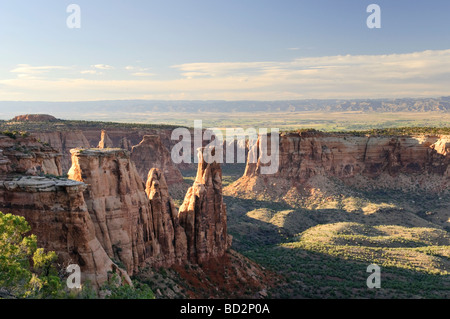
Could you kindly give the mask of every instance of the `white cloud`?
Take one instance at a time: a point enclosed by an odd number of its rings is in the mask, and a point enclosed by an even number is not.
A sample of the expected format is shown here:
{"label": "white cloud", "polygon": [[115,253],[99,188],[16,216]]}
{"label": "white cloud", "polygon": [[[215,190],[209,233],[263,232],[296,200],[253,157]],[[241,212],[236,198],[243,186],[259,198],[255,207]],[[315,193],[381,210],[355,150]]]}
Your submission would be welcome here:
{"label": "white cloud", "polygon": [[58,70],[65,70],[69,69],[69,67],[61,66],[31,66],[27,64],[19,64],[12,70],[9,72],[17,74],[18,79],[19,78],[26,79],[36,79],[41,78],[37,75],[42,75],[51,71]]}
{"label": "white cloud", "polygon": [[[54,78],[45,80],[37,78],[26,78],[52,69],[53,67],[31,67],[27,65],[18,65],[14,73],[25,75],[21,78],[0,80],[0,95],[4,100],[9,92],[15,92],[10,99],[17,99],[18,94],[23,100],[83,100],[148,98],[163,99],[214,99],[237,100],[243,99],[262,100],[317,98],[357,98],[437,96],[450,95],[450,50],[432,51],[427,51],[404,54],[374,55],[353,55],[299,58],[289,61],[226,62],[214,63],[190,63],[175,65],[170,68],[180,72],[178,76],[169,80],[160,79],[145,69],[135,67],[127,69],[135,78],[121,80],[99,79],[95,80],[85,79]],[[94,71],[109,69],[96,67]]]}
{"label": "white cloud", "polygon": [[110,65],[104,64],[98,64],[90,66],[96,69],[105,70],[110,70],[114,69],[114,67]]}
{"label": "white cloud", "polygon": [[125,70],[134,72],[130,74],[133,76],[140,77],[142,77],[155,76],[156,74],[148,72],[146,72],[150,70],[150,68],[145,68],[133,66],[130,65],[125,67]]}
{"label": "white cloud", "polygon": [[68,67],[60,66],[31,66],[27,64],[19,64],[15,69],[11,70],[12,73],[16,73],[23,74],[27,73],[28,74],[38,74],[45,73],[51,70],[55,70],[60,69],[58,70],[64,69],[68,69]]}
{"label": "white cloud", "polygon": [[144,72],[137,72],[132,74],[133,76],[142,77],[155,76],[155,74],[154,73]]}
{"label": "white cloud", "polygon": [[103,73],[96,70],[84,70],[79,72],[81,73],[79,74],[86,74],[95,75],[99,75],[103,74]]}

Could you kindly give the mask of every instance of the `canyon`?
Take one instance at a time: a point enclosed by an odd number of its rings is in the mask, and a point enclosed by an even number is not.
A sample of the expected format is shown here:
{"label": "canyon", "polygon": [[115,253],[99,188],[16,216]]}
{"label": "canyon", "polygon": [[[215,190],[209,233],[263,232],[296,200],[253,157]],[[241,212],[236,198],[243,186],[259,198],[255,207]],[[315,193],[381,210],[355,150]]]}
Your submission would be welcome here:
{"label": "canyon", "polygon": [[[278,146],[279,166],[275,174],[263,174],[264,163],[261,150],[263,139],[252,145],[228,141],[223,145],[245,148],[245,155],[258,160],[247,160],[244,173],[226,187],[222,186],[223,171],[234,164],[210,162],[205,146],[191,152],[198,155],[196,174],[192,177],[193,163],[173,164],[169,152],[177,141],[172,141],[170,128],[131,128],[117,124],[113,126],[86,123],[61,130],[40,129],[33,126],[34,116],[17,118],[33,128],[28,131],[7,131],[0,135],[0,211],[24,216],[37,236],[39,245],[58,254],[61,266],[75,263],[81,266],[83,282],[89,282],[97,289],[117,274],[124,284],[132,285],[131,278],[140,278],[163,268],[162,273],[174,273],[173,278],[183,277],[189,284],[200,289],[187,289],[187,297],[248,296],[258,298],[267,296],[266,286],[274,278],[255,262],[233,250],[246,251],[260,262],[291,256],[296,251],[269,246],[291,240],[307,228],[333,221],[386,224],[403,231],[399,226],[437,227],[443,235],[449,226],[448,204],[450,173],[450,136],[443,134],[386,135],[306,131],[281,133]],[[426,205],[414,203],[419,197],[434,202],[430,211],[422,211]],[[39,125],[60,125],[51,119],[43,119],[50,122],[35,122]],[[381,193],[385,196],[372,201],[371,195]],[[264,244],[274,255],[264,255]],[[400,205],[396,206],[390,201],[398,198]],[[304,205],[311,198],[314,205]],[[268,142],[268,153],[274,151]],[[184,179],[182,173],[190,173]],[[329,227],[340,227],[340,223]],[[179,195],[175,200],[174,191]]]}

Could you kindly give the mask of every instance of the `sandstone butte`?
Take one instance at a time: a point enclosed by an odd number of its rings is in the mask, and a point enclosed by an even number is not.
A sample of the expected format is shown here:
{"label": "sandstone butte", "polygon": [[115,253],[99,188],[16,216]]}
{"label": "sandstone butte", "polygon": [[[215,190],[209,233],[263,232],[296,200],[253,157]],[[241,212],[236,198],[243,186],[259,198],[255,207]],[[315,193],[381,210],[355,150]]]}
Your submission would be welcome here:
{"label": "sandstone butte", "polygon": [[[357,136],[349,134],[317,133],[302,132],[281,134],[279,141],[279,168],[275,174],[267,175],[261,174],[261,167],[269,164],[261,164],[261,138],[249,151],[249,156],[258,160],[252,162],[248,159],[244,175],[232,185],[226,188],[225,193],[230,194],[246,194],[251,196],[266,195],[275,199],[280,199],[289,194],[290,198],[300,198],[305,190],[327,188],[332,182],[337,180],[346,185],[363,189],[377,189],[428,192],[436,193],[449,191],[450,171],[450,136],[445,135],[437,136]],[[270,143],[266,143],[268,148],[270,153]]]}
{"label": "sandstone butte", "polygon": [[[63,265],[75,263],[81,266],[83,281],[89,280],[96,288],[107,281],[111,273],[118,273],[123,280],[130,284],[130,276],[138,272],[140,267],[152,266],[157,267],[184,263],[188,261],[200,261],[223,256],[230,243],[226,233],[226,213],[221,194],[221,170],[219,165],[200,162],[198,176],[205,176],[197,179],[192,188],[193,192],[186,194],[185,203],[196,203],[193,207],[185,205],[188,209],[178,212],[169,194],[164,176],[158,168],[150,169],[146,185],[140,177],[126,149],[72,149],[72,166],[69,173],[70,179],[39,175],[57,173],[61,171],[60,155],[53,149],[40,143],[32,137],[14,139],[0,135],[0,168],[2,175],[0,186],[0,210],[5,213],[11,213],[24,216],[38,237],[38,244],[46,249],[56,251]],[[19,142],[22,148],[19,152],[15,149]],[[182,222],[192,220],[187,228]]]}
{"label": "sandstone butte", "polygon": [[15,117],[10,121],[13,122],[53,122],[58,120],[53,116],[45,114],[27,114],[25,115],[20,115]]}

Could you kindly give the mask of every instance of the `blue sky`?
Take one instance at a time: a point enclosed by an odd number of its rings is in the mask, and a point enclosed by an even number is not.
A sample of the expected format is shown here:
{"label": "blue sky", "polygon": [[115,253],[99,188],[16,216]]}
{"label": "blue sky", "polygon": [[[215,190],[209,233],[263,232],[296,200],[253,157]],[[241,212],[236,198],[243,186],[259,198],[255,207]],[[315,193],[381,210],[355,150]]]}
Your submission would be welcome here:
{"label": "blue sky", "polygon": [[[43,100],[48,101],[126,99],[184,99],[267,100],[317,98],[391,97],[448,95],[450,84],[450,0],[423,1],[387,0],[317,0],[313,1],[291,0],[226,0],[102,1],[20,0],[10,1],[0,0],[0,100]],[[366,25],[367,5],[375,3],[381,7],[382,29],[369,29]],[[67,7],[72,2],[81,7],[81,29],[70,29],[66,27]]]}

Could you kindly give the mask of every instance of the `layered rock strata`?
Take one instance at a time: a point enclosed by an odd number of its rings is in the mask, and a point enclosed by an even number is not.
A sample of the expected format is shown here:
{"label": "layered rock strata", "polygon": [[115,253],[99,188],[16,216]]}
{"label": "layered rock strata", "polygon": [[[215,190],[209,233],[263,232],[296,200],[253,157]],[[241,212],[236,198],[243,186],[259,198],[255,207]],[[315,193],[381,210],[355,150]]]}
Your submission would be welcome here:
{"label": "layered rock strata", "polygon": [[95,234],[109,256],[113,259],[121,261],[130,275],[137,271],[139,266],[143,265],[147,258],[159,253],[159,248],[155,240],[152,216],[149,201],[144,190],[144,183],[137,173],[135,167],[130,161],[129,154],[126,150],[116,149],[89,149],[87,150],[72,150],[72,166],[69,172],[69,178],[77,181],[81,181],[89,185],[84,194],[88,210],[95,226]]}
{"label": "layered rock strata", "polygon": [[274,183],[287,189],[294,187],[301,187],[309,183],[315,177],[337,178],[348,184],[359,187],[376,188],[408,189],[415,188],[422,190],[435,192],[448,191],[450,172],[450,136],[355,136],[350,134],[342,135],[319,133],[291,133],[281,135],[279,143],[279,167],[275,174],[265,175],[261,173],[261,168],[266,164],[262,164],[261,159],[260,145],[261,141],[249,152],[249,156],[256,156],[258,160],[253,162],[249,160],[243,177],[227,190],[248,193],[273,188]]}
{"label": "layered rock strata", "polygon": [[136,166],[139,175],[145,180],[150,169],[157,168],[164,174],[164,177],[168,185],[174,185],[183,183],[183,176],[179,170],[172,161],[170,152],[168,150],[162,143],[159,135],[145,135],[142,141],[137,145],[132,147],[131,155],[131,159]]}
{"label": "layered rock strata", "polygon": [[[34,138],[11,138],[0,136],[0,144],[2,148],[0,159],[0,163],[2,174],[0,182],[0,211],[25,217],[31,228],[31,232],[37,236],[39,246],[56,252],[59,258],[59,262],[65,266],[72,264],[78,264],[81,269],[81,278],[83,282],[89,281],[94,287],[98,287],[108,280],[109,273],[116,273],[131,285],[130,277],[118,267],[108,256],[100,243],[95,236],[94,227],[85,203],[83,193],[86,187],[84,183],[65,179],[58,177],[48,177],[60,171],[60,155],[54,150],[39,143]],[[25,161],[22,155],[23,151],[27,155]],[[36,176],[36,171],[46,176]],[[20,145],[21,150],[15,149]]]}
{"label": "layered rock strata", "polygon": [[220,164],[208,164],[201,158],[197,180],[186,196],[182,209],[178,212],[169,194],[165,177],[161,170],[154,168],[149,171],[146,186],[142,181],[126,150],[114,149],[102,150],[93,149],[89,150],[73,150],[73,165],[69,173],[70,178],[89,185],[84,194],[88,210],[95,225],[95,233],[108,255],[114,260],[120,261],[131,275],[147,265],[158,266],[168,266],[182,263],[186,261],[199,262],[224,254],[227,247],[226,212],[222,197]]}
{"label": "layered rock strata", "polygon": [[154,258],[153,264],[164,264],[166,265],[179,264],[187,260],[187,242],[185,230],[181,227],[178,216],[178,211],[169,193],[168,187],[163,174],[159,169],[154,168],[149,171],[145,191],[150,201],[155,237],[159,245],[159,252],[160,258]]}
{"label": "layered rock strata", "polygon": [[45,114],[27,114],[25,115],[20,115],[15,117],[10,121],[13,122],[54,122],[58,120],[53,116]]}
{"label": "layered rock strata", "polygon": [[204,153],[205,148],[198,149],[199,161],[197,175],[193,186],[189,188],[183,203],[179,211],[179,215],[180,223],[185,230],[187,238],[187,252],[189,260],[194,263],[201,263],[211,258],[222,256],[231,244],[231,240],[227,235],[227,225],[226,206],[223,201],[222,192],[222,173],[220,164],[214,162],[210,163],[204,156],[209,154],[214,155],[214,151]]}
{"label": "layered rock strata", "polygon": [[[207,164],[201,157],[197,179],[185,198],[184,209],[178,212],[170,196],[163,172],[156,168],[150,169],[146,185],[139,176],[128,151],[121,149],[72,149],[72,166],[69,172],[70,179],[47,175],[60,171],[60,154],[50,147],[41,144],[33,138],[12,138],[0,136],[0,168],[1,172],[0,191],[0,211],[24,216],[37,236],[39,246],[57,253],[63,265],[77,264],[81,267],[83,283],[88,280],[97,288],[107,281],[112,272],[118,273],[122,279],[131,284],[129,275],[136,274],[143,266],[166,267],[176,264],[181,265],[186,262],[200,262],[223,256],[230,243],[226,231],[226,212],[222,197],[220,164]],[[16,150],[13,145],[27,145],[27,149]],[[37,176],[32,169],[39,166],[41,175]],[[22,154],[29,155],[23,160]]]}
{"label": "layered rock strata", "polygon": [[5,173],[10,173],[12,172],[21,174],[36,175],[48,174],[60,176],[62,172],[61,159],[61,154],[54,149],[41,143],[33,137],[16,137],[12,138],[4,135],[0,135],[0,165],[0,169]]}
{"label": "layered rock strata", "polygon": [[56,131],[54,132],[33,132],[32,136],[46,145],[48,145],[62,154],[61,161],[61,167],[63,172],[66,173],[70,169],[71,165],[71,158],[70,149],[79,148],[90,148],[90,144],[84,135],[82,131]]}

